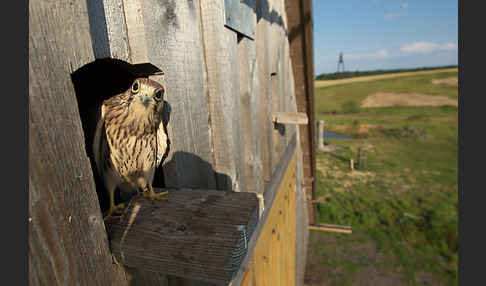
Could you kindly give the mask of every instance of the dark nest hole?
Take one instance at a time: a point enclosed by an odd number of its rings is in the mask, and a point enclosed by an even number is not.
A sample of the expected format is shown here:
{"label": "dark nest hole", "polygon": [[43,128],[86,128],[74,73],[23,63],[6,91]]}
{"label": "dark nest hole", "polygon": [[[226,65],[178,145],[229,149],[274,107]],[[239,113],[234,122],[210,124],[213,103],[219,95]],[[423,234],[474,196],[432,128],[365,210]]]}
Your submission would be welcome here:
{"label": "dark nest hole", "polygon": [[[97,173],[94,159],[92,146],[97,123],[101,115],[101,106],[103,101],[128,89],[136,78],[145,77],[157,74],[162,74],[162,71],[150,63],[146,63],[133,65],[127,62],[121,60],[109,58],[98,59],[80,68],[71,74],[71,76],[75,91],[84,134],[86,151],[89,158],[95,181],[97,194],[102,212],[109,208],[109,197],[101,179]],[[162,168],[158,168],[155,173],[153,186],[161,188],[165,187],[164,178]],[[115,199],[117,203],[129,199],[129,193],[126,197],[117,190],[115,193]]]}

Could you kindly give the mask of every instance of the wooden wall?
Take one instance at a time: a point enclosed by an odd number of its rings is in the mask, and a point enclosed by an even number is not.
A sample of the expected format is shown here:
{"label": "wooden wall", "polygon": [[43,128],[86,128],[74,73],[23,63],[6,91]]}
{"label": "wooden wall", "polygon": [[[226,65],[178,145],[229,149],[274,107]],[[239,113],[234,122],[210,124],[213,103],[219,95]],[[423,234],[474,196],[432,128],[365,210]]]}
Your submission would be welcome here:
{"label": "wooden wall", "polygon": [[29,2],[29,256],[29,285],[128,285],[124,269],[112,263],[111,254],[96,192],[91,167],[85,150],[83,133],[74,90],[70,74],[80,67],[94,60],[88,21],[86,2],[50,2],[35,0]]}
{"label": "wooden wall", "polygon": [[[32,218],[29,228],[30,285],[127,285],[208,285],[201,282],[144,273],[112,264],[91,170],[85,150],[84,139],[70,74],[95,59],[108,57],[120,59],[132,64],[149,62],[162,69],[166,75],[152,77],[166,85],[168,101],[171,107],[172,159],[165,164],[163,172],[165,186],[172,187],[205,188],[263,193],[265,183],[269,182],[294,133],[301,141],[306,130],[289,124],[277,130],[271,121],[273,111],[300,111],[296,94],[300,87],[294,84],[294,79],[302,76],[293,67],[285,1],[281,0],[244,1],[254,12],[256,26],[255,39],[249,39],[224,26],[224,0],[110,0],[81,2],[77,4],[44,2],[35,0],[29,2],[30,78],[30,154],[30,197],[29,214]],[[297,180],[295,204],[287,206],[298,210],[294,233],[307,233],[307,219],[302,177],[309,169],[310,162],[302,159],[308,152],[299,148],[306,142],[298,144],[296,155]],[[307,241],[294,240],[297,249],[307,248]],[[304,254],[296,253],[295,261],[301,261]]]}

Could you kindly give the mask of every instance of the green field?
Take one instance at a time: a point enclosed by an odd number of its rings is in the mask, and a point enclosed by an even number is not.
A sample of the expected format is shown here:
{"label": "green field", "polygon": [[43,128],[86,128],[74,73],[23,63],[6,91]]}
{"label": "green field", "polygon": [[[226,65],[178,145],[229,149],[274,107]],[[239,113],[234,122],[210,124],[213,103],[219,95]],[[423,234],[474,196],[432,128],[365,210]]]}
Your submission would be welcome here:
{"label": "green field", "polygon": [[[334,152],[317,151],[317,173],[316,196],[319,200],[317,217],[319,223],[350,225],[354,231],[351,235],[311,231],[306,274],[306,285],[457,285],[458,237],[458,189],[457,185],[458,169],[458,112],[456,106],[397,106],[364,108],[359,105],[367,96],[378,92],[395,93],[416,93],[434,96],[440,95],[458,99],[458,86],[431,83],[433,79],[457,77],[457,72],[428,74],[316,88],[316,120],[324,119],[326,131],[354,136],[355,139],[326,139],[330,146],[338,147]],[[368,150],[364,167],[351,172],[349,159],[357,160],[357,151],[360,146]]]}

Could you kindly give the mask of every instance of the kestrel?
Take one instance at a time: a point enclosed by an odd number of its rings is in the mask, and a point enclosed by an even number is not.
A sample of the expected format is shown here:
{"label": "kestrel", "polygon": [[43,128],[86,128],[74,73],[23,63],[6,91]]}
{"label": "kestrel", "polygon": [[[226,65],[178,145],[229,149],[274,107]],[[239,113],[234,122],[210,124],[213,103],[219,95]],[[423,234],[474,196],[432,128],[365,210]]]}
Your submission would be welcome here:
{"label": "kestrel", "polygon": [[105,220],[111,217],[112,213],[124,207],[124,203],[115,206],[114,193],[117,187],[123,191],[127,185],[135,190],[142,191],[145,198],[163,200],[163,197],[167,192],[157,194],[153,191],[152,184],[156,167],[161,164],[168,145],[167,135],[163,125],[162,116],[165,89],[163,85],[147,78],[137,78],[129,89],[104,101],[101,108],[101,117],[98,122],[93,143],[94,156],[98,172],[109,194],[110,200],[110,207],[105,216]]}

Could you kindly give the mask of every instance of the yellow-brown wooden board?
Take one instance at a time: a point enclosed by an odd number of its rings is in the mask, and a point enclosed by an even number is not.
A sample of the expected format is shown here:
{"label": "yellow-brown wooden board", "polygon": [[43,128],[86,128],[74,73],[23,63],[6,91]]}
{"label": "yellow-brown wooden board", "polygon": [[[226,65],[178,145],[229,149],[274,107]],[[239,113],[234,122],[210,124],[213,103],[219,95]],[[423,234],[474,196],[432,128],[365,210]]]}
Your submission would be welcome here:
{"label": "yellow-brown wooden board", "polygon": [[296,157],[295,152],[288,166],[269,214],[257,244],[254,250],[251,264],[247,269],[241,284],[243,286],[269,286],[273,285],[286,286],[295,286],[295,195],[296,173]]}

